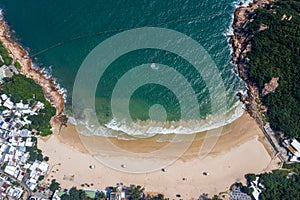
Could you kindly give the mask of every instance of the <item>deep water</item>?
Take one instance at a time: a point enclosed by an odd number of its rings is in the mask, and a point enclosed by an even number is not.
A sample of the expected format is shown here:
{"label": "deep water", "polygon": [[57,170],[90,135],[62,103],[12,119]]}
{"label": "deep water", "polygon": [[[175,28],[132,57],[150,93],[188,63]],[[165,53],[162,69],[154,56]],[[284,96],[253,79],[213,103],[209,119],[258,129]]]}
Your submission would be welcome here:
{"label": "deep water", "polygon": [[[130,100],[129,110],[133,120],[148,127],[142,130],[142,134],[153,133],[190,133],[208,129],[222,125],[229,122],[239,116],[242,111],[235,93],[245,89],[244,83],[231,71],[230,48],[226,34],[230,32],[232,17],[236,4],[233,0],[156,0],[152,1],[144,0],[121,0],[115,1],[93,0],[86,1],[78,0],[69,1],[53,0],[49,1],[21,0],[1,0],[0,6],[3,10],[6,18],[13,31],[14,37],[36,57],[38,63],[47,69],[56,79],[59,84],[67,90],[67,110],[71,113],[71,102],[73,85],[78,69],[85,58],[93,48],[106,39],[126,29],[150,26],[166,28],[178,31],[192,38],[204,47],[216,64],[226,88],[226,98],[221,100],[226,102],[226,119],[219,123],[210,123],[215,114],[211,110],[210,92],[207,88],[205,82],[187,61],[171,53],[155,49],[137,50],[122,56],[112,63],[98,84],[96,95],[96,110],[98,118],[102,125],[106,124],[106,129],[130,133],[135,133],[130,124],[126,124],[126,119],[118,119],[112,115],[110,101],[112,91],[118,79],[124,75],[128,70],[145,63],[160,63],[172,67],[178,71],[190,82],[197,96],[200,117],[203,121],[199,123],[185,123],[190,127],[172,127],[169,131],[167,127],[159,128],[158,122],[154,124],[149,120],[150,116],[149,111],[152,105],[161,104],[165,110],[165,116],[161,118],[170,121],[181,121],[181,115],[180,106],[176,97],[170,89],[156,84],[146,84],[135,91]],[[56,47],[44,50],[54,45]],[[139,121],[147,121],[150,123],[143,123]]]}

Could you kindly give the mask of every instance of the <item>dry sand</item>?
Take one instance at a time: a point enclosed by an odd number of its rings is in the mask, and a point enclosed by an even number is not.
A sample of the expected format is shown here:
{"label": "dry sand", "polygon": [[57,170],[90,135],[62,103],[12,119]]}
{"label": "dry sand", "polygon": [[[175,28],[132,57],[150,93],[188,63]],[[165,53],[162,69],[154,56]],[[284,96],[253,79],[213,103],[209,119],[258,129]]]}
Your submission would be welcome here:
{"label": "dry sand", "polygon": [[[64,189],[74,186],[81,188],[80,184],[88,183],[91,188],[99,188],[103,189],[107,186],[122,182],[127,185],[132,184],[137,184],[145,187],[146,191],[153,192],[159,192],[164,194],[171,199],[176,199],[176,194],[181,194],[183,199],[197,198],[203,193],[207,193],[211,195],[217,194],[228,190],[231,184],[237,181],[245,182],[244,177],[245,173],[258,173],[271,170],[277,167],[276,161],[272,159],[272,152],[265,140],[263,134],[253,119],[247,114],[245,114],[231,124],[224,127],[222,135],[210,153],[204,159],[199,159],[199,149],[203,141],[200,136],[191,145],[184,155],[167,167],[166,173],[159,170],[152,172],[136,174],[122,172],[106,166],[102,164],[94,158],[81,141],[87,138],[78,135],[74,126],[70,125],[62,130],[60,134],[55,134],[45,139],[39,139],[38,145],[42,150],[45,155],[50,157],[50,163],[52,168],[47,179],[56,179]],[[153,138],[134,141],[125,141],[109,138],[97,137],[97,140],[103,143],[110,142],[119,147],[125,149],[131,153],[143,148],[143,152],[148,152],[166,145],[168,143],[157,143]],[[125,158],[115,154],[111,149],[106,149],[104,144],[102,155],[117,163],[120,159],[129,160],[133,158]],[[158,158],[148,159],[154,163],[159,162]],[[210,176],[204,176],[202,172],[208,172]],[[161,157],[167,159],[172,154]],[[89,168],[90,165],[95,165],[94,169]],[[92,141],[96,140],[96,138],[91,138]],[[182,179],[187,177],[187,181]]]}
{"label": "dry sand", "polygon": [[[95,159],[95,156],[99,158],[103,157],[116,164],[120,169],[120,163],[127,162],[129,168],[133,158],[120,154],[112,149],[109,144],[132,153],[138,153],[142,155],[167,146],[171,144],[164,142],[156,142],[157,137],[133,141],[125,141],[112,138],[96,137],[83,137],[78,134],[74,126],[70,125],[62,130],[60,134],[56,133],[48,138],[39,138],[38,145],[45,155],[50,157],[51,170],[49,175],[46,179],[55,179],[60,183],[63,188],[69,188],[73,186],[80,188],[81,184],[87,183],[93,188],[104,188],[109,185],[114,185],[120,181],[127,185],[132,184],[138,184],[145,187],[146,191],[163,193],[168,197],[172,199],[176,199],[176,194],[181,194],[183,199],[197,198],[201,193],[207,193],[211,195],[226,191],[232,183],[239,181],[244,182],[244,174],[249,173],[258,173],[276,168],[277,167],[276,160],[272,160],[273,152],[266,142],[261,131],[253,119],[246,114],[231,124],[224,127],[222,135],[210,153],[205,158],[199,159],[199,151],[203,142],[202,136],[206,133],[199,133],[194,141],[183,155],[177,159],[177,152],[170,151],[157,157],[149,158],[142,158],[140,164],[146,166],[148,162],[157,163],[164,162],[170,158],[177,160],[167,167],[167,171],[163,172],[159,169],[154,172],[135,174],[118,171],[104,165]],[[56,106],[57,114],[61,113],[63,109],[64,101],[55,84],[52,79],[48,79],[38,70],[32,68],[30,59],[26,57],[27,53],[17,44],[12,41],[7,26],[0,16],[0,39],[11,53],[14,60],[18,60],[23,65],[22,72],[29,77],[32,78],[42,86],[46,96],[49,101]],[[179,148],[188,143],[182,142],[174,144]],[[208,172],[210,176],[204,176],[202,172]],[[95,165],[94,169],[89,168],[90,165]]]}

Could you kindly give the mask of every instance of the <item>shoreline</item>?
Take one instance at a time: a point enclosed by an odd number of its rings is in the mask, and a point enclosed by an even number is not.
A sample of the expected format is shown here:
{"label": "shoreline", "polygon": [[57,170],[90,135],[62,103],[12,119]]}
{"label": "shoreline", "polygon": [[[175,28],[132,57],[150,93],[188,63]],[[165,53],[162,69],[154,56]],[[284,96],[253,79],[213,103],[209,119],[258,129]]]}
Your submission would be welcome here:
{"label": "shoreline", "polygon": [[[248,173],[261,173],[278,167],[276,162],[273,158],[274,154],[273,150],[263,134],[263,121],[257,104],[258,90],[248,79],[246,73],[245,55],[251,48],[249,37],[243,28],[250,21],[249,12],[252,12],[264,2],[269,2],[273,0],[254,0],[249,6],[236,8],[233,21],[233,35],[230,39],[233,51],[232,60],[237,66],[239,76],[246,82],[248,97],[244,99],[240,95],[240,100],[246,105],[247,113],[225,126],[225,133],[221,136],[210,154],[202,160],[198,159],[199,149],[202,144],[201,133],[198,133],[199,138],[193,142],[186,152],[168,168],[168,172],[164,173],[160,171],[134,175],[121,172],[105,166],[100,162],[86,145],[82,144],[83,139],[87,145],[94,143],[95,137],[86,137],[79,134],[74,127],[68,123],[66,127],[62,127],[62,115],[65,103],[64,94],[60,93],[59,89],[52,77],[48,78],[42,70],[33,68],[31,59],[22,47],[11,39],[9,27],[0,13],[0,39],[8,50],[13,59],[19,62],[22,66],[21,73],[37,82],[43,89],[46,98],[56,109],[56,114],[51,121],[51,125],[54,129],[53,135],[45,137],[38,137],[38,147],[49,157],[52,168],[59,170],[49,172],[48,179],[56,179],[63,187],[68,188],[75,186],[82,189],[81,183],[93,183],[96,188],[103,188],[109,185],[115,185],[118,181],[127,184],[139,184],[149,191],[162,193],[171,198],[176,198],[177,191],[183,192],[185,198],[196,198],[203,193],[207,193],[211,196],[220,192],[228,191],[230,185],[237,181],[245,182],[244,175]],[[150,152],[165,145],[165,142],[159,142],[146,139],[133,141],[102,137],[98,137],[99,145],[109,141],[120,148],[133,152]],[[118,160],[120,156],[114,155],[112,151],[104,146],[102,151],[108,154],[109,159]],[[212,174],[206,177],[202,173],[207,170]],[[89,169],[89,165],[96,165],[94,170]],[[183,177],[187,177],[188,181],[182,181]]]}
{"label": "shoreline", "polygon": [[[232,123],[224,127],[223,133],[210,153],[204,158],[199,159],[199,150],[203,143],[201,136],[204,133],[199,133],[199,138],[192,143],[184,154],[173,163],[166,167],[168,172],[163,172],[159,169],[152,172],[134,174],[120,171],[103,164],[93,152],[94,146],[101,147],[101,156],[105,156],[114,162],[119,162],[123,155],[114,154],[113,150],[104,144],[108,141],[121,148],[127,151],[148,153],[167,144],[158,142],[151,138],[132,141],[123,141],[115,138],[95,137],[88,137],[79,135],[74,126],[63,127],[59,135],[57,131],[52,135],[45,138],[39,138],[38,147],[50,158],[49,162],[55,169],[49,173],[49,179],[56,179],[64,189],[74,186],[81,189],[93,189],[93,187],[80,186],[85,183],[94,184],[96,188],[101,188],[121,182],[127,185],[132,184],[138,184],[144,187],[147,192],[155,192],[162,193],[170,198],[176,198],[176,194],[180,193],[186,195],[186,199],[191,198],[196,198],[203,193],[207,193],[212,196],[221,192],[225,192],[229,190],[230,185],[237,181],[245,183],[244,175],[248,173],[256,173],[269,172],[273,169],[278,168],[278,159],[273,160],[273,153],[263,134],[254,120],[246,112],[244,115]],[[172,152],[159,157],[149,158],[145,158],[142,164],[147,161],[156,162],[173,156]],[[206,171],[210,172],[210,176],[204,176],[202,173]],[[95,165],[95,169],[89,169],[89,165]],[[187,181],[182,181],[183,177],[187,177]],[[87,148],[87,144],[92,145]]]}
{"label": "shoreline", "polygon": [[279,146],[277,139],[274,134],[270,134],[265,128],[268,123],[265,121],[267,108],[261,101],[258,87],[248,79],[247,72],[249,68],[248,64],[249,60],[247,57],[247,53],[251,51],[251,40],[253,36],[248,34],[249,24],[253,18],[255,9],[261,8],[268,4],[275,2],[277,0],[253,0],[253,3],[251,3],[247,6],[241,6],[236,9],[234,13],[234,20],[232,25],[233,31],[233,35],[230,35],[230,43],[232,47],[233,51],[232,56],[232,62],[236,65],[233,68],[237,75],[246,83],[247,87],[247,96],[245,97],[240,93],[236,94],[239,96],[241,102],[243,102],[245,106],[247,111],[250,115],[257,123],[267,139],[269,144],[272,147],[273,153],[277,155],[275,156],[280,158],[280,162],[283,163],[288,160],[285,149]]}
{"label": "shoreline", "polygon": [[[239,70],[237,72],[239,76],[246,84],[248,88],[247,91],[248,96],[245,99],[239,91],[238,95],[240,100],[246,107],[247,111],[257,122],[262,128],[263,124],[260,111],[257,108],[260,104],[258,93],[258,89],[251,83],[246,74],[247,67],[246,54],[251,50],[250,37],[245,30],[251,18],[250,14],[256,9],[275,0],[253,0],[253,3],[249,3],[249,5],[244,7],[242,3],[235,9],[232,27],[233,29],[233,35],[227,35],[230,39],[229,43],[231,46],[233,51],[232,56],[232,62],[238,66],[233,66],[233,68]],[[63,112],[65,107],[65,102],[64,93],[61,93],[57,83],[56,84],[52,76],[48,77],[42,68],[35,69],[27,51],[19,44],[14,41],[11,37],[9,25],[7,23],[4,19],[3,12],[4,11],[0,10],[0,39],[9,52],[13,60],[20,62],[22,66],[21,73],[27,77],[32,79],[42,87],[46,99],[55,107],[56,111],[55,119],[59,119]]]}
{"label": "shoreline", "polygon": [[[68,126],[62,128],[61,132],[58,133],[59,127],[55,128],[54,136],[58,138],[61,142],[69,145],[75,149],[80,152],[89,154],[88,150],[82,141],[91,138],[106,138],[110,142],[121,148],[125,148],[127,150],[131,152],[141,152],[147,153],[158,147],[163,146],[171,142],[162,140],[158,142],[156,137],[145,138],[136,140],[124,140],[113,137],[97,136],[88,136],[80,135],[76,129],[76,125],[68,124]],[[271,158],[273,156],[273,152],[262,132],[257,132],[251,136],[246,134],[244,135],[235,130],[239,129],[242,133],[246,131],[246,127],[255,129],[255,125],[253,128],[253,120],[248,113],[244,113],[241,117],[229,124],[227,124],[223,127],[222,132],[218,141],[212,152],[210,152],[210,155],[215,155],[222,154],[250,139],[257,135],[258,137],[257,139],[265,146]],[[190,146],[180,159],[186,160],[194,158],[189,156],[191,156],[190,151],[196,152],[197,145],[199,146],[205,135],[209,131],[204,131],[196,134],[196,136]],[[230,143],[233,145],[225,145],[226,147],[222,149],[222,145],[217,145],[220,139],[223,143],[226,139],[226,143]],[[139,142],[141,141],[150,143],[145,145],[141,151],[140,147]],[[46,141],[50,138],[45,138],[44,141]],[[237,140],[231,140],[232,138]],[[248,125],[251,124],[252,126]]]}
{"label": "shoreline", "polygon": [[[243,99],[243,95],[239,92],[238,93],[240,100],[246,107],[247,112],[254,118],[262,128],[263,124],[260,111],[256,108],[259,103],[258,90],[248,79],[245,73],[247,65],[246,67],[245,57],[246,53],[250,51],[251,45],[249,42],[249,37],[243,27],[251,20],[249,13],[269,2],[273,2],[275,0],[253,0],[253,3],[246,2],[250,5],[244,7],[242,2],[238,8],[236,8],[234,12],[232,28],[233,28],[233,35],[226,35],[230,38],[229,43],[232,48],[232,62],[237,65],[232,68],[238,69],[238,76],[247,84],[247,97]],[[27,77],[32,79],[42,87],[45,97],[56,109],[56,114],[51,121],[51,125],[53,128],[57,122],[61,126],[66,125],[65,120],[61,118],[65,107],[65,102],[64,93],[61,93],[57,83],[56,84],[52,76],[48,77],[43,68],[35,69],[27,51],[19,44],[11,38],[10,27],[4,19],[3,12],[1,9],[0,16],[0,39],[8,50],[13,59],[19,62],[22,66],[21,74],[25,75]],[[229,123],[231,123],[238,118],[236,118]]]}
{"label": "shoreline", "polygon": [[256,121],[259,126],[263,130],[264,123],[262,116],[262,111],[266,109],[262,104],[259,97],[259,92],[257,87],[248,79],[247,74],[247,65],[248,61],[246,57],[246,54],[251,51],[251,37],[248,32],[248,26],[255,10],[268,4],[276,0],[253,0],[253,2],[246,6],[240,5],[234,12],[234,17],[232,26],[233,30],[233,35],[227,36],[230,38],[229,42],[231,45],[233,53],[232,54],[233,69],[238,76],[246,83],[247,87],[247,95],[245,99],[241,93],[236,94],[239,96],[241,102],[243,102],[246,107],[247,111]]}
{"label": "shoreline", "polygon": [[34,69],[33,64],[28,52],[24,50],[22,46],[14,41],[11,37],[10,28],[5,20],[3,14],[3,10],[0,13],[0,39],[6,49],[7,49],[14,61],[18,61],[22,67],[20,73],[33,80],[42,87],[46,100],[50,102],[52,106],[56,109],[56,115],[51,118],[53,122],[53,119],[58,120],[62,114],[64,109],[65,104],[65,100],[64,96],[65,94],[60,92],[60,89],[57,84],[54,80],[52,76],[50,77],[44,72],[42,68]]}

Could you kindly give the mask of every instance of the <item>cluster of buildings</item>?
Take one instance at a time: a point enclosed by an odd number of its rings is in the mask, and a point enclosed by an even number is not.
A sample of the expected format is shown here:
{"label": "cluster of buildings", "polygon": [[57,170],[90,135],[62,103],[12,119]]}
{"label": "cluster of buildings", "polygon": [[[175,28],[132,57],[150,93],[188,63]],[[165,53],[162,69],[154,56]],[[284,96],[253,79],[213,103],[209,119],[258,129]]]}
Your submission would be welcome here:
{"label": "cluster of buildings", "polygon": [[23,186],[22,188],[20,185],[20,184],[12,180],[8,177],[2,174],[0,177],[0,199],[6,199],[11,198],[20,199],[22,196],[24,192]]}
{"label": "cluster of buildings", "polygon": [[[300,162],[300,142],[296,139],[295,138],[291,139],[285,139],[284,135],[283,133],[275,134],[275,133],[272,129],[269,123],[266,123],[264,127],[265,132],[266,132],[268,137],[270,138],[269,142],[275,146],[276,151],[277,155],[279,155],[282,162],[283,163],[284,162],[289,163]],[[284,141],[282,142],[277,142],[279,141]]]}
{"label": "cluster of buildings", "polygon": [[105,191],[106,196],[109,197],[110,200],[122,200],[129,196],[130,187],[123,186],[123,184],[118,182],[117,187],[107,187]]}
{"label": "cluster of buildings", "polygon": [[[32,115],[37,115],[40,110],[44,108],[44,104],[38,101],[31,103],[15,102],[6,94],[2,94],[0,97],[0,157],[1,170],[0,171],[4,176],[0,182],[0,199],[4,197],[12,197],[19,198],[25,190],[28,192],[33,191],[38,187],[38,183],[47,173],[49,169],[49,164],[42,160],[34,160],[30,159],[32,151],[37,151],[36,146],[36,139],[33,132],[28,129],[33,122],[28,118]],[[13,183],[18,183],[17,186],[13,186]],[[14,180],[13,182],[7,181],[9,179]]]}
{"label": "cluster of buildings", "polygon": [[300,162],[300,144],[298,140],[294,139],[290,140],[284,140],[283,145],[287,148],[288,152],[289,160],[291,162]]}

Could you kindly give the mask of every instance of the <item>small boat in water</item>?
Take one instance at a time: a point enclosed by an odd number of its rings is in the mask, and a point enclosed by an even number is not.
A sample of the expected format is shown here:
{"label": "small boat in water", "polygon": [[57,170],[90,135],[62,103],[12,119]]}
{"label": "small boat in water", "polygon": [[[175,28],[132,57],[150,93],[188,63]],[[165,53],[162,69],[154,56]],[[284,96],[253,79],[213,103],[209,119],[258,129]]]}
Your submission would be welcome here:
{"label": "small boat in water", "polygon": [[150,66],[151,68],[155,70],[159,69],[159,68],[156,63],[152,63]]}

